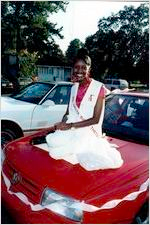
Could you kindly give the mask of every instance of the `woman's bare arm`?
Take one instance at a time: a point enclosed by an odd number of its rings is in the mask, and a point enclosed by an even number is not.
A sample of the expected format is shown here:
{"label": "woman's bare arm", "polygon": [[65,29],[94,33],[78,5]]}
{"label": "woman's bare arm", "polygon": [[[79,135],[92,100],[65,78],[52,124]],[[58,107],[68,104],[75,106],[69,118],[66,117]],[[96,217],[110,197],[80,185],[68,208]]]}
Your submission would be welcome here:
{"label": "woman's bare arm", "polygon": [[72,127],[76,128],[80,128],[96,124],[99,122],[100,117],[102,110],[103,106],[104,108],[105,98],[100,96],[98,98],[95,106],[94,109],[93,117],[86,120],[85,120],[78,122],[72,123],[68,123],[68,124],[64,122],[58,124],[60,125],[56,126],[56,129],[65,130],[71,129]]}
{"label": "woman's bare arm", "polygon": [[94,109],[93,117],[89,119],[83,121],[77,122],[72,124],[72,127],[77,128],[79,128],[92,125],[97,124],[99,121],[103,106],[104,106],[105,99],[104,98],[99,96],[98,98],[95,106]]}

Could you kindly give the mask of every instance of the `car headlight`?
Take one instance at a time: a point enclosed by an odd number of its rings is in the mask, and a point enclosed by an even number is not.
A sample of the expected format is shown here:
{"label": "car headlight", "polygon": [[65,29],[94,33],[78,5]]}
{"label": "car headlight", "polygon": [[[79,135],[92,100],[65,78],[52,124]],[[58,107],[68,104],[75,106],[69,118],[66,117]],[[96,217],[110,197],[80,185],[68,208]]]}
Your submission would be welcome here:
{"label": "car headlight", "polygon": [[80,222],[81,222],[83,214],[82,206],[81,202],[72,198],[67,197],[55,192],[56,191],[49,190],[51,189],[46,188],[43,193],[41,201],[41,205],[49,209],[54,212],[64,216],[75,221]]}

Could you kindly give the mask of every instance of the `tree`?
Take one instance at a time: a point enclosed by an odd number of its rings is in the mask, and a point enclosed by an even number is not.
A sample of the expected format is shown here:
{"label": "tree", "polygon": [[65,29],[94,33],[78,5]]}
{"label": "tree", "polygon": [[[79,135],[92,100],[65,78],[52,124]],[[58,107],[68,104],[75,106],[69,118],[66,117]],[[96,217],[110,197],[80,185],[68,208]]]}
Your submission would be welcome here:
{"label": "tree", "polygon": [[[93,59],[92,60],[94,63],[94,73],[96,78],[99,79],[103,78],[109,75],[113,76],[117,76],[129,80],[133,80],[138,79],[140,74],[137,72],[137,68],[148,68],[148,35],[149,37],[148,29],[149,17],[147,4],[141,4],[138,8],[134,9],[134,7],[124,7],[124,10],[119,11],[115,16],[113,13],[111,17],[105,18],[100,19],[98,25],[98,30],[95,34],[91,36],[86,39],[85,45],[90,51],[90,53]],[[144,79],[147,80],[148,74],[148,70],[145,70],[145,73],[143,70]]]}
{"label": "tree", "polygon": [[[56,29],[56,24],[49,22],[48,18],[52,13],[56,13],[60,10],[63,10],[65,12],[66,7],[68,3],[61,1],[1,1],[1,14],[2,52],[2,56],[4,64],[2,64],[2,71],[5,76],[12,82],[17,82],[17,78],[19,74],[22,75],[28,74],[27,71],[31,73],[30,76],[34,73],[33,64],[38,60],[33,57],[36,56],[38,51],[39,58],[46,55],[52,55],[52,52],[54,52],[54,45],[56,48],[55,42],[53,36],[57,36],[63,38],[61,34],[62,27]],[[13,50],[13,54],[16,54],[17,60],[19,57],[17,56],[22,56],[24,60],[20,62],[21,64],[21,70],[19,73],[19,64],[11,66],[7,65],[9,55]],[[57,47],[58,52],[55,51],[55,58],[56,56],[60,57],[60,49]],[[5,55],[7,51],[8,57]]]}
{"label": "tree", "polygon": [[58,45],[54,43],[53,43],[49,45],[48,44],[47,48],[40,57],[37,63],[37,64],[42,65],[49,65],[58,66],[63,65],[63,67],[66,63],[66,60],[64,55],[62,51],[59,46],[60,45]]}
{"label": "tree", "polygon": [[[61,34],[62,27],[58,29],[56,27],[57,24],[54,24],[48,21],[48,16],[53,13],[57,13],[60,9],[64,11],[67,4],[66,2],[58,1],[9,1],[7,2],[2,2],[2,34],[8,30],[11,38],[11,40],[14,44],[17,51],[18,52],[24,48],[31,52],[37,51],[41,52],[47,48],[47,44],[55,43],[53,37],[54,35],[64,38]],[[15,39],[15,44],[12,40]],[[2,45],[3,47],[3,42]]]}
{"label": "tree", "polygon": [[134,67],[134,72],[136,75],[136,80],[140,80],[141,82],[147,84],[148,86],[149,82],[149,35],[147,31],[143,36],[142,41],[141,39],[142,45],[143,47],[139,58],[136,62],[135,66]]}
{"label": "tree", "polygon": [[27,77],[32,78],[32,76],[37,75],[37,70],[36,63],[38,59],[38,52],[30,53],[26,50],[21,50],[19,54],[20,60],[20,76],[24,78],[24,77],[27,78]]}
{"label": "tree", "polygon": [[68,64],[71,65],[72,65],[74,59],[77,54],[78,49],[82,47],[83,47],[83,43],[78,39],[75,39],[71,41],[66,52],[66,56]]}

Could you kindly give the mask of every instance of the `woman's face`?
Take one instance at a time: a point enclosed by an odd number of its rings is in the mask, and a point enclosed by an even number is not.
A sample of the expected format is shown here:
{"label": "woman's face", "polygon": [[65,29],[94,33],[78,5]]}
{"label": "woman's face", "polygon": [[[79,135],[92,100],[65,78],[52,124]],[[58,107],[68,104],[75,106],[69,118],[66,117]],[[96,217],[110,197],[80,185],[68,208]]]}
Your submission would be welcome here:
{"label": "woman's face", "polygon": [[83,60],[79,60],[74,64],[73,71],[73,81],[77,82],[81,82],[89,78],[90,66],[86,65],[84,61]]}

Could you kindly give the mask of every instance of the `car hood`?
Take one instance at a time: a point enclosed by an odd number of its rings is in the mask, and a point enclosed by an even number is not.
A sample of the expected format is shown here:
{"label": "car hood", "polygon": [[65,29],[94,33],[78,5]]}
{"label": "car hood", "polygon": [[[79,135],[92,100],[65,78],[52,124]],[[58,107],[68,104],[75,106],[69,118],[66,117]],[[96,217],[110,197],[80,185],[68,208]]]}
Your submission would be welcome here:
{"label": "car hood", "polygon": [[[120,152],[124,161],[123,166],[117,169],[111,169],[92,171],[87,171],[80,166],[79,164],[73,165],[68,162],[64,160],[56,160],[50,157],[47,152],[34,146],[29,143],[31,140],[27,138],[23,138],[18,141],[12,142],[12,144],[9,144],[6,153],[8,159],[17,172],[22,173],[26,176],[41,188],[41,193],[47,187],[57,192],[77,199],[86,201],[88,203],[92,203],[96,202],[98,196],[104,197],[105,201],[108,201],[112,199],[112,195],[117,197],[119,192],[119,199],[130,191],[134,191],[147,179],[148,175],[148,146],[129,142],[113,138],[108,138],[109,142],[117,144]],[[120,193],[120,189],[122,190]]]}
{"label": "car hood", "polygon": [[15,98],[7,97],[3,97],[2,95],[1,100],[1,108],[6,110],[7,108],[7,110],[11,109],[12,111],[12,107],[17,106],[21,107],[25,106],[36,105],[31,103],[30,103],[19,100],[13,99]]}

